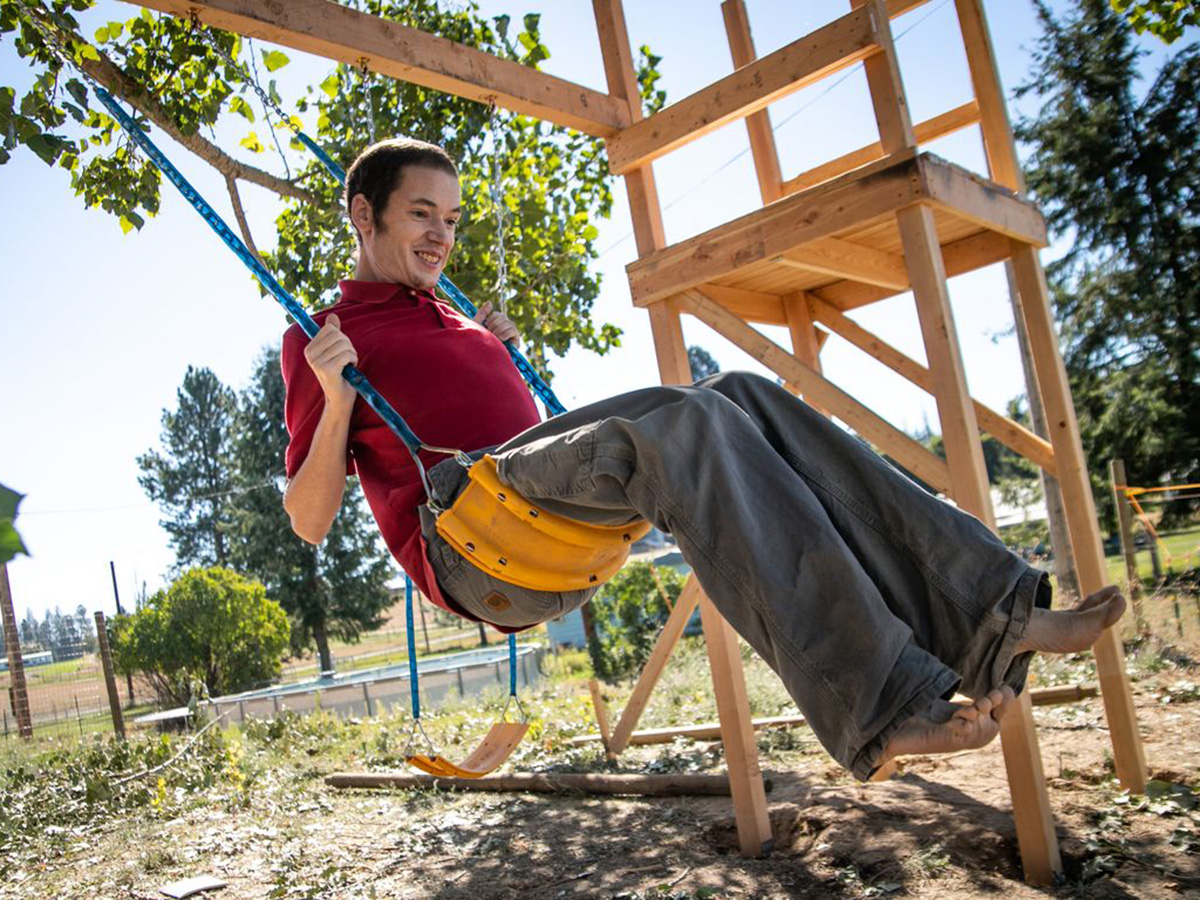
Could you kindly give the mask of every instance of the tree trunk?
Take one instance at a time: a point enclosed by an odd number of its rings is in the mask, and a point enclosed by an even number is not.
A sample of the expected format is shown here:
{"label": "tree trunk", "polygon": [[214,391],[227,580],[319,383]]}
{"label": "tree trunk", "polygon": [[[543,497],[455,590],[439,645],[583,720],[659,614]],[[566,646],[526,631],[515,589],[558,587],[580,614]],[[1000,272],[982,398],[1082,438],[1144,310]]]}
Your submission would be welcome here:
{"label": "tree trunk", "polygon": [[323,615],[313,625],[313,635],[317,648],[320,664],[320,673],[332,672],[334,667]]}
{"label": "tree trunk", "polygon": [[478,625],[480,640],[480,646],[484,647],[488,646],[488,641],[485,624],[481,622]]}

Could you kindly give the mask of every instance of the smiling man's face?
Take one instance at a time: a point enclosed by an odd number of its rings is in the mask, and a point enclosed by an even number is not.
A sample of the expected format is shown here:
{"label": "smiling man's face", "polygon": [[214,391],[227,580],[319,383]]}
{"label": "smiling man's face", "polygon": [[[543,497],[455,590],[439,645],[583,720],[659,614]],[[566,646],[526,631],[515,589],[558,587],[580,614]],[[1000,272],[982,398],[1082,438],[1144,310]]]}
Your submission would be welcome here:
{"label": "smiling man's face", "polygon": [[405,167],[382,213],[373,216],[369,201],[361,194],[354,196],[351,206],[352,220],[362,236],[356,278],[363,280],[399,283],[416,289],[433,290],[444,268],[455,241],[456,228],[461,215],[461,193],[457,178],[442,170],[420,165]]}

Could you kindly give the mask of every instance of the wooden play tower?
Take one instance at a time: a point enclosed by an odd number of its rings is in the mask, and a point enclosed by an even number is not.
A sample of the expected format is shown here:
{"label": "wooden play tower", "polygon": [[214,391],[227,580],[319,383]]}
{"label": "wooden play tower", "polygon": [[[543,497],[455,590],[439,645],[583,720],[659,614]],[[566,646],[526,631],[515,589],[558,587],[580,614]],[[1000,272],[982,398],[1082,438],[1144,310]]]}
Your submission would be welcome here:
{"label": "wooden play tower", "polygon": [[[394,77],[565,125],[606,139],[611,169],[626,180],[639,258],[627,268],[633,302],[649,313],[663,383],[690,381],[680,316],[694,315],[780,376],[792,389],[995,528],[980,440],[980,428],[1056,476],[1061,486],[1081,588],[1086,595],[1105,584],[1106,573],[1094,505],[1038,252],[1046,243],[1046,224],[1024,189],[981,0],[954,0],[976,99],[923,123],[912,123],[893,43],[891,19],[928,0],[848,0],[846,15],[760,59],[756,58],[742,0],[721,4],[735,67],[730,75],[644,119],[620,0],[592,0],[607,77],[607,92],[590,89],[325,0],[130,0],[145,6]],[[948,296],[946,278],[1011,260],[1050,434],[1044,439],[970,398]],[[746,122],[764,205],[756,211],[672,246],[666,242],[652,161],[739,118]],[[789,179],[783,179],[765,109],[770,103],[861,61],[865,69],[880,141]],[[701,606],[742,851],[752,856],[766,852],[772,839],[736,637],[692,580],[676,609]],[[825,331],[839,334],[935,397],[947,458],[938,458],[822,376],[818,350]],[[1002,743],[1026,878],[1048,884],[1061,864],[1027,691],[1017,709],[1004,720]],[[1146,767],[1120,641],[1110,628],[1094,648],[1118,778],[1130,791],[1144,790]],[[909,291],[913,293],[929,366],[910,359],[844,315],[850,310]],[[989,172],[976,174],[919,151],[921,143],[976,124],[982,133]],[[630,705],[643,705],[687,615],[675,615]],[[786,349],[763,336],[751,323],[787,325],[793,346]],[[627,739],[638,710],[629,709],[615,736]]]}

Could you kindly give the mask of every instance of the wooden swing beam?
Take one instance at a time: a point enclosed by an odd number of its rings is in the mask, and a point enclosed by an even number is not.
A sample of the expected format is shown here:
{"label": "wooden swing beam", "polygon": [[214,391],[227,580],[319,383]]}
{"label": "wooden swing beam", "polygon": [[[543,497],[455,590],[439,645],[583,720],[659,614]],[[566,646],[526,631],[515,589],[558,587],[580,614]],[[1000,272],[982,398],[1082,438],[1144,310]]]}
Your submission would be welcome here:
{"label": "wooden swing beam", "polygon": [[[981,0],[955,0],[975,98],[917,126],[911,122],[889,21],[928,0],[849,0],[846,15],[760,59],[755,55],[743,0],[724,0],[722,7],[735,68],[729,75],[644,119],[621,0],[592,0],[608,87],[601,92],[324,0],[128,0],[133,3],[485,103],[490,103],[606,139],[611,170],[624,176],[639,258],[628,267],[633,301],[648,312],[662,383],[691,381],[680,316],[694,314],[779,375],[814,407],[844,420],[878,448],[995,528],[979,436],[982,428],[1059,478],[1081,586],[1086,594],[1104,586],[1106,573],[1086,464],[1037,250],[1046,243],[1045,221],[1026,198]],[[1051,427],[1045,440],[970,398],[948,295],[947,278],[1005,260],[1012,260],[1040,392]],[[746,121],[764,208],[674,245],[667,242],[651,162],[737,119]],[[789,179],[782,175],[767,112],[771,102],[857,63],[865,70],[880,140]],[[759,856],[770,848],[771,832],[736,637],[693,580],[684,593],[702,614],[742,853]],[[839,335],[928,392],[935,399],[948,458],[938,460],[822,376],[819,353],[829,331]],[[1002,741],[1026,879],[1047,884],[1062,870],[1027,693],[1003,723]],[[1119,638],[1110,628],[1094,647],[1118,778],[1132,792],[1145,790],[1146,766]],[[928,363],[910,359],[844,315],[855,308],[912,291]],[[976,124],[982,136],[989,169],[983,178],[919,151],[919,144]],[[625,746],[686,618],[679,603],[670,634],[661,639],[638,692],[610,736],[610,750]],[[786,325],[791,351],[763,337],[750,323]]]}

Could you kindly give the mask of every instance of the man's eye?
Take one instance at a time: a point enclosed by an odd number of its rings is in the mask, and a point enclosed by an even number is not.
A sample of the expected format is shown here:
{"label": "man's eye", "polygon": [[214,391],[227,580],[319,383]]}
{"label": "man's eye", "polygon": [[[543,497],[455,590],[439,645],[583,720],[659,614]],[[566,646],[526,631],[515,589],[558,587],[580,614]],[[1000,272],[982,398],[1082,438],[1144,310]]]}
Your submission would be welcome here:
{"label": "man's eye", "polygon": [[412,215],[417,218],[426,218],[428,214],[425,210],[418,209],[412,211]]}
{"label": "man's eye", "polygon": [[446,221],[447,226],[451,228],[455,228],[459,225],[458,220],[451,219]]}

